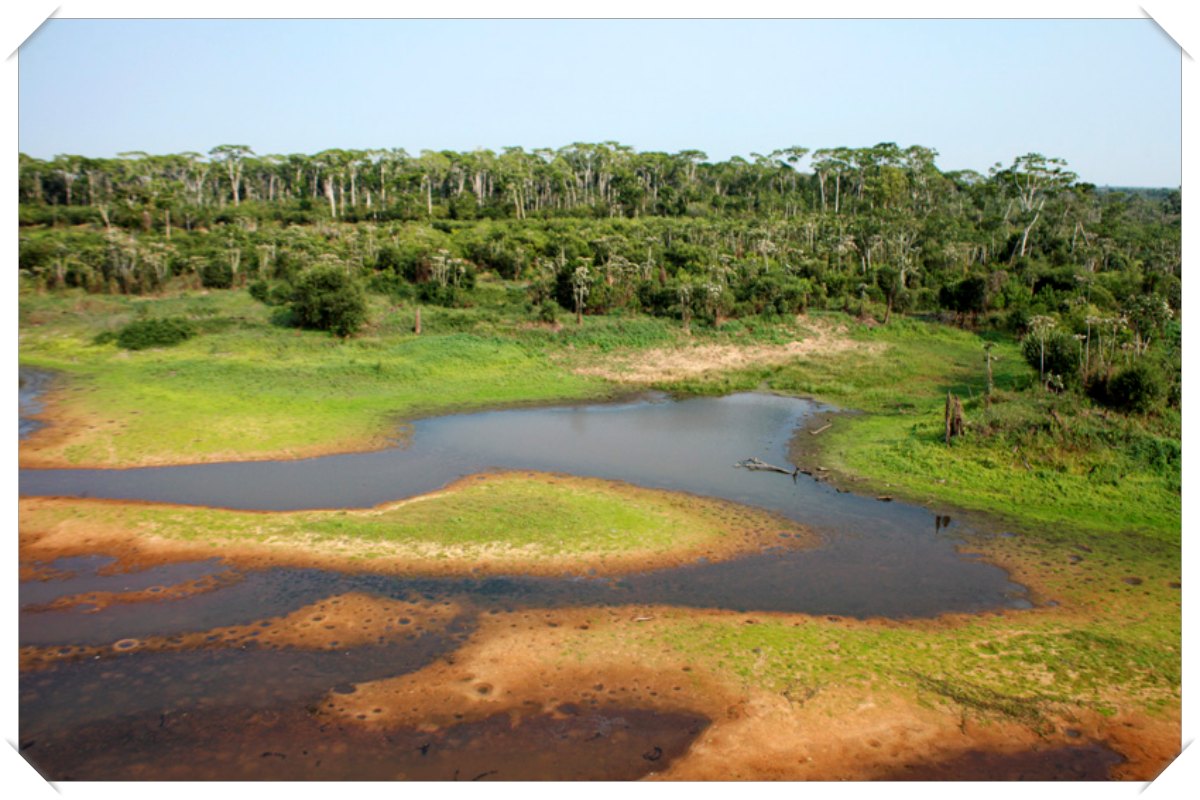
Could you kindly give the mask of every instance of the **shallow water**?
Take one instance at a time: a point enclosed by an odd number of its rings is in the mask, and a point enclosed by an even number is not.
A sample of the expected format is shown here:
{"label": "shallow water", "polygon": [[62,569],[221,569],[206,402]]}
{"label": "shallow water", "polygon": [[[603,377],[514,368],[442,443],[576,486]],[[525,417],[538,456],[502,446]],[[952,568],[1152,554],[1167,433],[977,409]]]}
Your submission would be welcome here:
{"label": "shallow water", "polygon": [[43,422],[33,418],[44,410],[44,406],[40,401],[40,396],[48,387],[52,379],[52,374],[43,370],[38,370],[21,367],[19,371],[19,438],[23,438],[45,426]]}
{"label": "shallow water", "polygon": [[[969,612],[1026,604],[1022,588],[993,566],[981,562],[956,560],[951,549],[937,562],[923,561],[919,566],[896,560],[873,565],[864,559],[846,563],[843,549],[831,547],[815,551],[770,551],[722,563],[706,563],[630,574],[615,578],[508,576],[472,578],[411,578],[310,569],[274,568],[237,573],[204,564],[178,565],[182,574],[212,574],[223,578],[215,588],[182,597],[107,606],[99,610],[85,606],[47,610],[23,603],[18,625],[20,645],[108,644],[121,639],[202,631],[282,615],[336,594],[359,592],[400,600],[439,601],[450,599],[482,609],[507,610],[588,606],[661,605],[743,611],[775,611],[858,617],[890,615],[931,616],[948,611]],[[77,593],[76,580],[86,585],[95,579],[85,573],[73,579],[22,584],[22,590],[40,603]],[[912,584],[914,573],[937,577]]]}
{"label": "shallow water", "polygon": [[[1026,591],[997,567],[960,554],[948,520],[920,507],[841,493],[809,477],[745,471],[732,465],[750,456],[788,467],[788,442],[807,416],[825,409],[809,401],[757,393],[673,401],[660,395],[621,403],[463,414],[416,421],[403,448],[287,462],[254,462],[127,470],[21,470],[21,494],[107,497],[255,509],[363,507],[431,491],[465,475],[496,468],[562,472],[712,496],[773,510],[815,529],[823,543],[809,551],[782,547],[715,564],[706,562],[609,578],[506,576],[470,578],[421,578],[282,568],[236,571],[216,559],[157,567],[109,575],[103,556],[57,560],[46,579],[21,583],[19,636],[22,646],[96,645],[252,623],[349,591],[415,601],[454,601],[466,610],[448,629],[383,644],[325,652],[245,646],[161,652],[116,652],[22,674],[20,694],[23,753],[58,777],[211,778],[423,777],[427,778],[634,778],[659,769],[685,749],[708,721],[688,714],[664,715],[643,709],[589,710],[565,723],[562,714],[533,718],[515,727],[496,718],[440,732],[447,756],[430,760],[418,745],[430,735],[403,729],[380,735],[318,725],[302,709],[331,688],[416,670],[455,649],[483,613],[506,610],[638,604],[866,617],[912,617],[1030,605]],[[128,593],[207,577],[220,579],[204,592],[104,607],[43,608],[53,599],[96,591]],[[22,374],[22,415],[35,406],[37,379]],[[241,745],[198,746],[209,736]],[[571,742],[571,758],[553,757],[563,742]],[[619,735],[596,736],[615,725]],[[523,757],[530,769],[513,767]]]}
{"label": "shallow water", "polygon": [[21,728],[23,737],[114,717],[146,712],[165,713],[202,710],[217,707],[270,708],[303,703],[334,687],[379,679],[412,672],[459,647],[469,627],[465,620],[453,625],[447,634],[424,633],[406,641],[334,650],[313,650],[248,646],[199,648],[193,650],[121,653],[85,660],[59,663],[45,669],[20,674]]}
{"label": "shallow water", "polygon": [[380,730],[322,720],[303,709],[269,711],[232,707],[186,713],[136,714],[72,728],[65,733],[22,735],[21,752],[44,773],[60,780],[418,780],[433,781],[576,780],[633,780],[666,769],[710,723],[702,716],[604,704],[585,708],[562,707],[514,721],[506,713],[429,732],[400,727]]}
{"label": "shallow water", "polygon": [[823,408],[810,401],[755,393],[674,401],[661,396],[629,402],[455,415],[416,421],[407,447],[286,462],[248,462],[123,470],[21,470],[22,495],[67,495],[133,499],[253,509],[365,507],[434,490],[461,476],[496,468],[550,471],[622,480],[641,485],[713,496],[777,511],[814,528],[826,542],[816,550],[749,556],[730,563],[699,565],[626,577],[617,593],[608,583],[555,581],[516,577],[491,581],[436,581],[433,592],[506,593],[516,602],[542,604],[601,602],[662,602],[696,606],[869,616],[927,616],[949,611],[976,611],[993,607],[1029,607],[1023,591],[997,567],[963,558],[937,515],[919,507],[843,493],[811,478],[737,469],[733,464],[752,455],[773,464],[788,465],[787,446],[799,423]]}
{"label": "shallow water", "polygon": [[21,582],[18,591],[19,605],[23,607],[47,603],[65,596],[95,592],[111,592],[115,593],[162,590],[166,587],[209,576],[218,577],[229,574],[229,570],[219,559],[158,565],[144,570],[111,572],[106,570],[116,563],[113,557],[95,555],[57,559],[49,565],[57,574],[49,579]]}

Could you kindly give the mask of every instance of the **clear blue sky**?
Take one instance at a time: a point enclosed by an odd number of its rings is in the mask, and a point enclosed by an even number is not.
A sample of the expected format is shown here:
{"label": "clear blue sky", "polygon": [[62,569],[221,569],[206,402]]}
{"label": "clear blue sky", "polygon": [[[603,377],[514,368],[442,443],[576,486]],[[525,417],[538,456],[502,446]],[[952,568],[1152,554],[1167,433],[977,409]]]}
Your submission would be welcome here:
{"label": "clear blue sky", "polygon": [[715,160],[788,146],[865,146],[885,141],[934,147],[941,169],[978,169],[1033,151],[1066,159],[1083,180],[1109,185],[1178,186],[1181,180],[1181,61],[1177,47],[1149,20],[592,21],[50,20],[19,53],[19,147],[40,159],[64,152],[107,157],[123,151],[204,152],[221,143],[249,144],[257,153],[314,153],[327,148],[455,149],[561,146],[578,141],[618,141],[641,150],[701,149]]}

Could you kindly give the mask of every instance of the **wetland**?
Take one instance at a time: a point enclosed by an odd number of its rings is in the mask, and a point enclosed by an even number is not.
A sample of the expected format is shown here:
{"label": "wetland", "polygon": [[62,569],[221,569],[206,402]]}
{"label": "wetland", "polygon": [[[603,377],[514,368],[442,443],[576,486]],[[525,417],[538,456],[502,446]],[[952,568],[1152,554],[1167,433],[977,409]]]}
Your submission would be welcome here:
{"label": "wetland", "polygon": [[[807,400],[759,392],[683,399],[653,393],[615,402],[457,414],[408,422],[394,448],[292,461],[259,461],[122,469],[22,469],[22,569],[20,622],[22,753],[50,776],[65,779],[623,779],[706,770],[699,739],[741,717],[745,701],[685,665],[670,679],[647,653],[643,629],[693,625],[847,626],[863,635],[925,620],[936,627],[955,615],[1010,614],[1035,608],[1034,592],[964,542],[1020,539],[1016,533],[954,522],[948,513],[845,491],[811,474],[758,472],[737,467],[747,456],[786,465],[792,440],[829,407]],[[679,544],[666,561],[617,535],[606,551],[540,560],[541,550],[571,552],[577,544],[551,533],[497,557],[496,543],[468,524],[452,549],[390,558],[388,538],[410,540],[432,524],[451,542],[457,512],[435,507],[440,498],[507,484],[617,493],[626,508],[643,491],[651,517],[673,496],[691,511],[718,500],[706,517],[666,518],[669,524],[717,528],[691,551]],[[937,749],[904,766],[877,764],[878,777],[959,775],[1095,779],[1127,760],[1099,739],[1005,754],[977,747],[1000,729],[992,727],[957,755]],[[487,663],[499,676],[478,679],[470,667],[451,682],[462,686],[435,711],[411,696],[437,693],[463,654],[472,663],[499,631],[510,653]],[[377,544],[330,561],[328,543],[310,532],[333,523],[332,542],[370,534]],[[48,375],[23,372],[21,407],[34,414]],[[587,668],[522,669],[522,660],[572,653]],[[592,641],[571,646],[541,637],[563,626]],[[640,668],[613,662],[603,643],[647,660]],[[462,513],[496,516],[504,510],[494,495]],[[638,535],[653,539],[652,524],[639,518],[617,520]],[[556,520],[553,496],[535,495],[538,511]],[[431,512],[416,521],[390,517],[413,508]],[[511,628],[530,632],[514,643]],[[219,748],[198,744],[216,735]]]}

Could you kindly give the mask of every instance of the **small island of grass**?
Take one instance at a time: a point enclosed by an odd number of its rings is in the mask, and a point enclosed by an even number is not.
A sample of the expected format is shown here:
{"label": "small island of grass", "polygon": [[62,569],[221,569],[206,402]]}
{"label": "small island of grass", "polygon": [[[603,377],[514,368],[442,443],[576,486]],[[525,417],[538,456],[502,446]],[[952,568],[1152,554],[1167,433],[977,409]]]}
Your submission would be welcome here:
{"label": "small island of grass", "polygon": [[769,546],[809,546],[816,540],[804,527],[769,512],[724,501],[638,487],[614,481],[537,473],[507,473],[470,476],[434,493],[366,509],[287,512],[252,512],[173,505],[56,498],[28,498],[21,500],[21,527],[31,553],[41,560],[100,549],[133,562],[211,556],[214,549],[229,560],[247,564],[335,565],[423,574],[580,573],[610,574],[675,565],[702,558],[717,560]]}

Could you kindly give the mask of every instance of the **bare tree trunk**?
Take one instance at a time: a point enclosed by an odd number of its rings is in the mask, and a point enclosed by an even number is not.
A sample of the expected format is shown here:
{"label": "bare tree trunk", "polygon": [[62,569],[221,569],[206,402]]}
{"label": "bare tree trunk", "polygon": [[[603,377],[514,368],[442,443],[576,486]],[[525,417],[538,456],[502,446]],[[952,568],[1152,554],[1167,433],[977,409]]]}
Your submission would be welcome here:
{"label": "bare tree trunk", "polygon": [[329,203],[333,219],[337,219],[338,215],[334,192],[332,179],[328,176],[323,180],[324,192]]}
{"label": "bare tree trunk", "polygon": [[232,161],[230,161],[228,170],[229,174],[235,207],[239,205],[240,199],[240,170],[235,170]]}
{"label": "bare tree trunk", "polygon": [[952,395],[948,391],[947,395],[944,414],[944,422],[945,432],[944,437],[946,446],[949,446],[951,437],[951,424],[952,402]]}
{"label": "bare tree trunk", "polygon": [[992,355],[989,347],[986,352],[987,385],[985,399],[985,406],[990,408],[991,399],[994,387],[993,381],[992,362]]}
{"label": "bare tree trunk", "polygon": [[1020,257],[1024,257],[1026,253],[1028,238],[1032,228],[1037,221],[1040,215],[1040,210],[1029,224],[1029,226],[1024,229],[1019,253]]}
{"label": "bare tree trunk", "polygon": [[961,400],[948,392],[945,413],[945,441],[948,446],[952,437],[962,436],[965,428]]}
{"label": "bare tree trunk", "polygon": [[421,310],[419,306],[416,306],[414,316],[414,335],[421,335]]}

